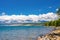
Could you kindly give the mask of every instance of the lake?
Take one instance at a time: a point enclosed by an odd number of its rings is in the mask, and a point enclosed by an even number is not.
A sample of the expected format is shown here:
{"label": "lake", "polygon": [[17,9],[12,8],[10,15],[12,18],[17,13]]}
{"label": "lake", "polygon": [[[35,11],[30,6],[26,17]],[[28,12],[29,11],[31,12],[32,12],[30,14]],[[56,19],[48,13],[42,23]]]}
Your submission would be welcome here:
{"label": "lake", "polygon": [[36,40],[37,37],[41,35],[44,35],[52,31],[54,28],[41,26],[0,26],[0,40]]}

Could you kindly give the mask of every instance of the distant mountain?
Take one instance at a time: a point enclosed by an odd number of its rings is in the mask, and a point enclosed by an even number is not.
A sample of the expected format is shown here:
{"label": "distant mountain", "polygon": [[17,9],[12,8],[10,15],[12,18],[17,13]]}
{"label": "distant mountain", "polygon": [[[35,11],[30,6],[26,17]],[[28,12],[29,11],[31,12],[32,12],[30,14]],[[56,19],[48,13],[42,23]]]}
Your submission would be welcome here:
{"label": "distant mountain", "polygon": [[29,24],[31,25],[34,24],[36,23],[37,24],[43,23],[48,21],[41,20],[43,21],[40,20],[36,21],[33,22],[32,20],[24,20],[26,21],[20,20],[9,20],[11,21],[7,20],[3,20],[5,21],[0,21],[0,25],[20,25],[24,24],[22,25]]}

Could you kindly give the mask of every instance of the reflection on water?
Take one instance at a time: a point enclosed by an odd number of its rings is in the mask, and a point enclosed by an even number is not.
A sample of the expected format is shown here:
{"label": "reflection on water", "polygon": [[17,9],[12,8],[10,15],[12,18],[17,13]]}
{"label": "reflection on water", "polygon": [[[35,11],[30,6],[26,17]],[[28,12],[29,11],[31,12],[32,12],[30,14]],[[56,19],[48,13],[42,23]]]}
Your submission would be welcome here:
{"label": "reflection on water", "polygon": [[4,26],[6,27],[0,27],[0,40],[36,40],[37,37],[41,34],[45,34],[50,32],[50,30],[51,32],[53,28],[49,28],[41,26],[42,27],[30,26],[32,27],[28,26],[30,27],[23,26],[19,27],[8,27]]}

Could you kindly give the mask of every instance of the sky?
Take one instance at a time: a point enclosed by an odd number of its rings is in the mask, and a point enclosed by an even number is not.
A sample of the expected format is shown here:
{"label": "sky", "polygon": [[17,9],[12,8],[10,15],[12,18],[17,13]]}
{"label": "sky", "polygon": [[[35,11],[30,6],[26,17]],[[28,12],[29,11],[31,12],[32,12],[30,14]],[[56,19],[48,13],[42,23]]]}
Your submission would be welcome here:
{"label": "sky", "polygon": [[18,15],[23,14],[24,15],[28,15],[32,14],[37,15],[50,12],[54,12],[55,13],[57,8],[59,8],[60,6],[60,0],[0,0],[0,15],[4,12],[8,15]]}
{"label": "sky", "polygon": [[19,23],[26,22],[24,23],[29,22],[34,22],[47,21],[51,21],[52,20],[53,21],[58,19],[58,16],[56,14],[56,10],[57,12],[59,7],[60,9],[60,0],[0,0],[0,23]]}

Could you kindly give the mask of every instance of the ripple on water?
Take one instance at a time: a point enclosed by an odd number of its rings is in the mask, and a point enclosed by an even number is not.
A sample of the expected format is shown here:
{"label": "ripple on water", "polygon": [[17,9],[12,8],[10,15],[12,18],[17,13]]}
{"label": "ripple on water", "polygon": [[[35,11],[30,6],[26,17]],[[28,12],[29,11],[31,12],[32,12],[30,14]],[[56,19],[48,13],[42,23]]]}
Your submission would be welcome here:
{"label": "ripple on water", "polygon": [[35,26],[20,26],[22,27],[19,26],[15,27],[17,26],[14,27],[10,26],[12,27],[8,27],[4,26],[6,27],[2,26],[4,27],[0,27],[0,40],[35,40],[36,37],[42,34],[45,34],[50,32],[50,30],[51,32],[53,28],[50,28],[42,26],[39,27]]}

